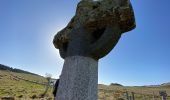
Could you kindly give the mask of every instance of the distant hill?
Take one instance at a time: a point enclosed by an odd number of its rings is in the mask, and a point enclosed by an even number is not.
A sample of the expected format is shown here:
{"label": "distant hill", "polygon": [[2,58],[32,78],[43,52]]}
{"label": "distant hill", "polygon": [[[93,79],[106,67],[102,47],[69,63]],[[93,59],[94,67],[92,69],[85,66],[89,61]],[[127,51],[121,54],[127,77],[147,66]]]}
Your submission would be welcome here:
{"label": "distant hill", "polygon": [[0,70],[4,70],[13,72],[22,73],[34,75],[40,76],[40,75],[26,71],[20,69],[14,68],[4,65],[0,64]]}
{"label": "distant hill", "polygon": [[170,82],[166,83],[161,84],[162,87],[170,87]]}
{"label": "distant hill", "polygon": [[142,87],[170,87],[170,82],[166,82],[168,83],[164,83],[156,85],[145,85]]}
{"label": "distant hill", "polygon": [[124,86],[118,83],[111,83],[110,86]]}

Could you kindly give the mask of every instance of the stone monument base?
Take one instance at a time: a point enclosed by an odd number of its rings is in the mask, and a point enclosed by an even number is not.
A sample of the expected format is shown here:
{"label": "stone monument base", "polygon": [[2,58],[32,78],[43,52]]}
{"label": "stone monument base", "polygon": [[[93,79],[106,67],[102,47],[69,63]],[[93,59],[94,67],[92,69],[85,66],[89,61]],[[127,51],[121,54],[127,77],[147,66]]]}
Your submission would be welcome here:
{"label": "stone monument base", "polygon": [[97,61],[93,59],[88,57],[76,56],[71,56],[73,57],[69,57],[65,58],[65,60],[61,76],[60,75],[60,80],[58,89],[55,100],[97,100],[98,82],[98,61]]}

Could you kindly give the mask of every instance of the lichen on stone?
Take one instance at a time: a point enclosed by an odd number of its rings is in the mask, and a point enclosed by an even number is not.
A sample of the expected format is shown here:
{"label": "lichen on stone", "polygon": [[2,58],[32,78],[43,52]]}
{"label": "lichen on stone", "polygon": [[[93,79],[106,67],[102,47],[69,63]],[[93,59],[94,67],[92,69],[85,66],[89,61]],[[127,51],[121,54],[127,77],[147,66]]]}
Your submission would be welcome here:
{"label": "lichen on stone", "polygon": [[54,44],[56,48],[58,48],[62,46],[62,44],[67,42],[70,38],[69,39],[69,34],[73,29],[77,29],[81,27],[83,27],[90,33],[92,33],[98,30],[105,28],[110,25],[115,24],[119,25],[122,34],[123,33],[129,31],[135,28],[136,25],[135,22],[134,14],[133,9],[131,5],[130,0],[81,0],[78,4],[77,6],[76,13],[66,27],[57,33],[54,39]]}

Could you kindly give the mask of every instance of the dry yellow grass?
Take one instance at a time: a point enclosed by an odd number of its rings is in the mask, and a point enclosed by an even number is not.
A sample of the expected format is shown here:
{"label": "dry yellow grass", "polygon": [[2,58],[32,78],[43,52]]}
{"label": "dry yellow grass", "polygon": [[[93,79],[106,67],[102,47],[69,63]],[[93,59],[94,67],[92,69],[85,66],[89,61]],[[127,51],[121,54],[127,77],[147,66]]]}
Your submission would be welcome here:
{"label": "dry yellow grass", "polygon": [[[17,78],[12,76],[14,76],[21,77],[27,80],[30,80],[38,82],[42,82],[43,83],[48,81],[43,77],[34,75],[33,75],[21,73],[17,73],[6,71],[1,71],[0,69],[0,97],[9,96],[15,97],[16,99],[16,100],[20,99],[21,100],[32,100],[32,98],[37,98],[34,100],[52,100],[53,98],[52,92],[52,88],[50,88],[45,98],[39,98],[42,93],[44,92],[45,88],[45,86],[44,85],[28,82]],[[126,98],[125,93],[128,92],[129,96],[131,96],[131,92],[134,92],[135,94],[135,100],[153,100],[153,93],[155,96],[155,100],[161,100],[159,95],[159,91],[161,90],[165,90],[170,97],[170,87],[127,87],[112,85],[100,85],[102,84],[98,85],[98,100],[117,100],[121,98],[122,98],[125,100],[126,100]],[[169,96],[166,100],[170,100],[170,98]]]}
{"label": "dry yellow grass", "polygon": [[[45,78],[38,76],[27,74],[21,73],[17,73],[6,71],[1,71],[0,69],[0,97],[6,97],[10,96],[11,97],[15,97],[16,100],[20,99],[27,100],[32,100],[32,98],[36,98],[38,99],[45,90],[45,85],[38,84],[26,81],[19,79],[16,77],[13,76],[23,77],[22,78],[34,81],[47,82],[47,80]],[[52,88],[50,88],[44,100],[48,99],[46,98],[51,98],[51,99],[53,98],[52,93]]]}
{"label": "dry yellow grass", "polygon": [[144,86],[135,87],[131,86],[133,87],[128,87],[118,86],[112,85],[106,86],[108,85],[100,85],[102,84],[98,85],[98,91],[99,89],[98,94],[98,100],[117,100],[121,98],[125,100],[126,100],[126,92],[130,95],[128,96],[132,96],[132,92],[134,92],[135,100],[153,100],[153,94],[155,99],[156,100],[161,100],[161,97],[159,95],[159,91],[164,90],[166,91],[168,95],[167,100],[170,100],[170,87],[142,87]]}

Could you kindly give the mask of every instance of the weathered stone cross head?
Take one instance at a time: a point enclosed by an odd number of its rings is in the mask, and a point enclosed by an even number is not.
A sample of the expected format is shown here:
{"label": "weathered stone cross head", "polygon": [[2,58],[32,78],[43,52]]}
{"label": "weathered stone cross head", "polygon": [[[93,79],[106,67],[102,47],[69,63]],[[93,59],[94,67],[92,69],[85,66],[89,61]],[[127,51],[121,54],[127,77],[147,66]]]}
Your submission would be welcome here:
{"label": "weathered stone cross head", "polygon": [[[54,45],[60,52],[61,57],[66,60],[65,62],[61,76],[61,80],[59,84],[59,89],[57,95],[58,95],[57,100],[97,100],[96,93],[97,92],[96,88],[97,84],[95,79],[90,77],[96,76],[97,70],[97,61],[101,58],[108,54],[114,47],[117,43],[120,38],[122,33],[127,32],[135,28],[136,25],[133,10],[131,4],[129,0],[92,0],[83,0],[79,2],[77,7],[76,14],[65,28],[56,34],[53,41]],[[77,90],[77,85],[83,81],[87,81],[85,85],[81,84],[81,89]],[[89,86],[89,84],[93,84],[95,88],[93,90],[89,90],[89,87],[94,88]],[[84,72],[89,75],[82,76],[77,73]],[[86,70],[94,67],[96,65],[96,69],[90,70]],[[83,95],[86,95],[86,97],[82,96],[81,91],[83,90]],[[89,91],[94,91],[94,93],[88,92]],[[88,74],[92,72],[94,74]],[[94,97],[95,94],[95,98],[90,97],[92,96]],[[91,64],[95,62],[96,64]]]}

